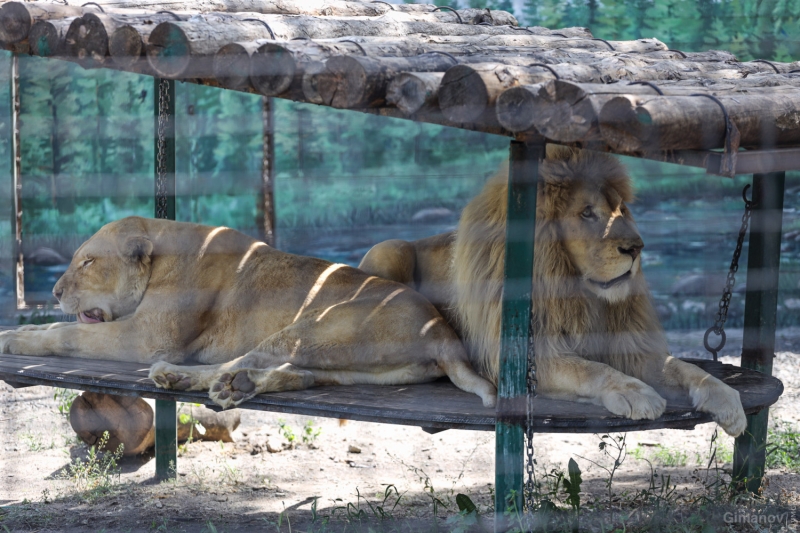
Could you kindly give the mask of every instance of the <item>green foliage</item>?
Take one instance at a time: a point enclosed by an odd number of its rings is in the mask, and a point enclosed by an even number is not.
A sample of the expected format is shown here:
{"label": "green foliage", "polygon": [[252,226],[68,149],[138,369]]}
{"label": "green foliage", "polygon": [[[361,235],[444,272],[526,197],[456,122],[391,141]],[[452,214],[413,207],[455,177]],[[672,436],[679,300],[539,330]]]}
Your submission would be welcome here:
{"label": "green foliage", "polygon": [[38,325],[54,323],[58,321],[52,309],[46,308],[44,309],[35,309],[27,315],[23,314],[18,315],[17,320],[18,325]]}
{"label": "green foliage", "polygon": [[71,390],[73,389],[56,388],[54,394],[53,399],[56,401],[59,414],[65,416],[69,416],[70,411],[72,404],[75,399],[79,395],[79,391]]}
{"label": "green foliage", "polygon": [[768,434],[767,465],[768,468],[784,468],[793,472],[800,472],[800,428],[793,426],[787,422],[777,422],[773,427],[769,428]]}
{"label": "green foliage", "polygon": [[93,499],[108,492],[115,481],[118,481],[120,473],[118,462],[123,456],[123,447],[121,443],[115,452],[103,451],[108,442],[109,436],[108,432],[104,432],[102,437],[95,446],[90,447],[86,460],[76,458],[67,467],[66,477],[71,480],[78,491],[86,493],[89,498]]}
{"label": "green foliage", "polygon": [[570,458],[568,464],[568,478],[563,479],[564,492],[568,495],[566,503],[572,507],[575,512],[580,511],[580,496],[582,479],[580,469],[574,459]]}
{"label": "green foliage", "polygon": [[279,432],[284,439],[290,444],[294,444],[296,440],[296,436],[292,427],[286,423],[285,419],[279,418],[278,420]]}
{"label": "green foliage", "polygon": [[687,51],[700,51],[712,49],[724,49],[734,53],[742,60],[758,58],[786,61],[796,60],[800,54],[800,0],[620,0],[604,3],[597,0],[525,0],[519,18],[526,24],[558,28],[572,26],[587,26],[596,37],[612,40],[626,40],[647,37],[656,37],[672,48]]}
{"label": "green foliage", "polygon": [[301,438],[303,443],[309,445],[313,445],[321,433],[322,431],[322,427],[314,427],[312,420],[308,420],[305,424],[302,431]]}

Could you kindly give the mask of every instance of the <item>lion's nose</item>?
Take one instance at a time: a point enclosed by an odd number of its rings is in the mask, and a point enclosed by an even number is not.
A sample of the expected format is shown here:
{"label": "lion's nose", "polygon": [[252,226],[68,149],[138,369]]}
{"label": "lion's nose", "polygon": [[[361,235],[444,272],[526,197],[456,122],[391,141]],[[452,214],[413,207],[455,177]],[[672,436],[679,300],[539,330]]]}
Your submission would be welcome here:
{"label": "lion's nose", "polygon": [[53,295],[54,295],[56,299],[60,301],[63,294],[63,289],[55,288],[53,290]]}
{"label": "lion's nose", "polygon": [[618,247],[618,251],[622,254],[626,254],[631,256],[634,261],[637,258],[641,251],[644,245],[634,245],[627,248]]}

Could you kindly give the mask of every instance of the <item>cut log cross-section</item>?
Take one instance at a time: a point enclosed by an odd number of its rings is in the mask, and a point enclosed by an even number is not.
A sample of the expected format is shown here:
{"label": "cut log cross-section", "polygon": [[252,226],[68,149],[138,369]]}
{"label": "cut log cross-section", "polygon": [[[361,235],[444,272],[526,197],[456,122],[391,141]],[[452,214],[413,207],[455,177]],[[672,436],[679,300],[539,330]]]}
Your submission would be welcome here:
{"label": "cut log cross-section", "polygon": [[81,7],[43,2],[5,2],[0,9],[0,41],[7,44],[15,43],[27,38],[34,23],[41,20],[55,20],[79,16],[83,13]]}
{"label": "cut log cross-section", "polygon": [[[600,131],[603,138],[613,149],[626,153],[638,153],[646,151],[692,149],[713,149],[724,147],[726,125],[720,105],[709,98],[698,96],[671,96],[635,97],[619,96],[612,99],[603,106],[599,116]],[[718,95],[717,97],[738,129],[742,146],[759,147],[770,147],[800,143],[800,91],[789,91],[766,95]]]}
{"label": "cut log cross-section", "polygon": [[600,139],[598,117],[603,106],[615,97],[622,95],[649,97],[661,93],[667,96],[687,96],[698,93],[717,95],[730,94],[774,94],[787,91],[795,91],[800,85],[800,80],[782,76],[790,86],[769,87],[764,84],[774,83],[775,75],[750,77],[740,80],[724,80],[717,83],[703,83],[682,81],[676,82],[665,81],[656,83],[623,82],[606,84],[596,83],[580,83],[564,80],[551,80],[539,84],[517,87],[507,90],[497,100],[497,117],[503,127],[516,133],[528,131],[535,131],[552,140],[566,143],[595,141]]}
{"label": "cut log cross-section", "polygon": [[42,57],[50,57],[64,54],[65,40],[66,35],[71,24],[78,17],[69,17],[60,19],[39,20],[32,25],[28,38],[31,55]]}

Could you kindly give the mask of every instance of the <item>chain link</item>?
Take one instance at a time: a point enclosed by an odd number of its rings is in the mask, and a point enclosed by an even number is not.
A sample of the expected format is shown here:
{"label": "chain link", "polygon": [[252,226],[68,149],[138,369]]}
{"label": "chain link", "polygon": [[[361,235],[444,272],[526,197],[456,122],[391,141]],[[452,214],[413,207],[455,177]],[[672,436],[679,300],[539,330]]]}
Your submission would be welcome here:
{"label": "chain link", "polygon": [[[718,358],[718,352],[724,347],[726,340],[724,328],[731,300],[739,265],[738,265],[752,212],[753,202],[747,199],[747,192],[750,187],[749,183],[744,188],[742,192],[745,207],[735,249],[727,276],[726,283],[718,306],[718,310],[714,325],[707,330],[704,337],[704,346],[712,355],[715,362]],[[710,346],[709,341],[709,337],[712,333],[717,334],[720,338],[718,346],[714,347]]]}
{"label": "chain link", "polygon": [[532,319],[529,330],[529,340],[527,352],[527,362],[528,370],[526,378],[527,388],[527,422],[525,434],[526,456],[526,480],[524,486],[524,501],[525,507],[529,513],[533,512],[535,503],[534,500],[535,489],[534,482],[534,468],[535,464],[533,438],[533,400],[536,395],[537,380],[535,354],[533,337],[534,327]]}
{"label": "chain link", "polygon": [[166,134],[167,123],[169,119],[169,104],[170,100],[169,91],[169,80],[162,79],[159,81],[158,102],[158,107],[159,111],[158,116],[157,141],[156,172],[157,176],[156,195],[156,217],[160,219],[164,219],[168,218],[168,210],[166,174],[166,142],[165,138]]}

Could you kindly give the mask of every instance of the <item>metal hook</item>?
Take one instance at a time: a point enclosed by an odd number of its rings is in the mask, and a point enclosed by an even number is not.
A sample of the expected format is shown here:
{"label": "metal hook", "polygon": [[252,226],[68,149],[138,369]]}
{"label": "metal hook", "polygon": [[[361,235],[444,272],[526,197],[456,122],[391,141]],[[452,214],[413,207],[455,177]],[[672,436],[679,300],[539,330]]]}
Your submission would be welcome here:
{"label": "metal hook", "polygon": [[752,60],[752,62],[756,62],[768,64],[770,66],[774,69],[776,73],[781,74],[781,72],[775,64],[774,64],[770,61],[762,59],[754,59],[756,60]]}
{"label": "metal hook", "polygon": [[264,25],[269,32],[270,35],[273,40],[277,40],[276,39],[275,35],[269,25],[264,21],[260,19],[252,18],[241,19],[244,21],[252,21],[260,23]]}
{"label": "metal hook", "polygon": [[439,6],[432,10],[432,12],[435,12],[441,10],[448,10],[453,12],[456,16],[457,17],[460,24],[464,24],[464,23],[459,14],[457,10],[451,7],[447,6]]}
{"label": "metal hook", "polygon": [[378,3],[388,5],[390,8],[390,10],[395,10],[395,9],[391,3],[381,0],[373,0],[369,3]]}
{"label": "metal hook", "polygon": [[163,10],[161,11],[157,11],[156,14],[168,14],[174,17],[176,19],[175,20],[179,21],[183,20],[180,16],[170,11]]}
{"label": "metal hook", "polygon": [[346,42],[354,44],[357,46],[364,56],[368,56],[368,55],[364,49],[361,45],[361,44],[353,40],[345,39],[346,40],[341,40],[337,42]]}
{"label": "metal hook", "polygon": [[610,44],[607,40],[600,38],[594,38],[590,40],[597,41],[601,41],[605,43],[610,49],[612,51],[616,51],[613,45]]}
{"label": "metal hook", "polygon": [[669,49],[666,51],[673,52],[680,54],[684,59],[688,58],[688,56],[683,52],[679,50],[675,49]]}
{"label": "metal hook", "polygon": [[645,85],[650,87],[656,91],[659,95],[663,96],[664,94],[662,90],[656,85],[653,83],[649,81],[633,81],[635,82],[630,82],[629,85]]}
{"label": "metal hook", "polygon": [[724,104],[716,97],[710,94],[700,93],[694,93],[689,96],[695,96],[708,98],[714,101],[721,109],[723,113],[726,125],[725,144],[722,158],[720,164],[720,174],[733,177],[735,173],[736,162],[740,139],[740,134],[738,129],[731,119],[729,114]]}
{"label": "metal hook", "polygon": [[541,67],[546,69],[550,71],[554,76],[556,80],[560,79],[560,78],[558,74],[553,68],[548,65],[540,63],[535,63],[527,65],[527,67]]}
{"label": "metal hook", "polygon": [[459,63],[458,59],[449,53],[442,51],[429,51],[419,55],[434,54],[438,54],[443,55],[451,59],[456,63],[454,64],[459,64]]}
{"label": "metal hook", "polygon": [[84,7],[90,5],[96,6],[102,13],[106,13],[105,12],[102,6],[95,2],[88,2],[81,5],[81,7]]}

